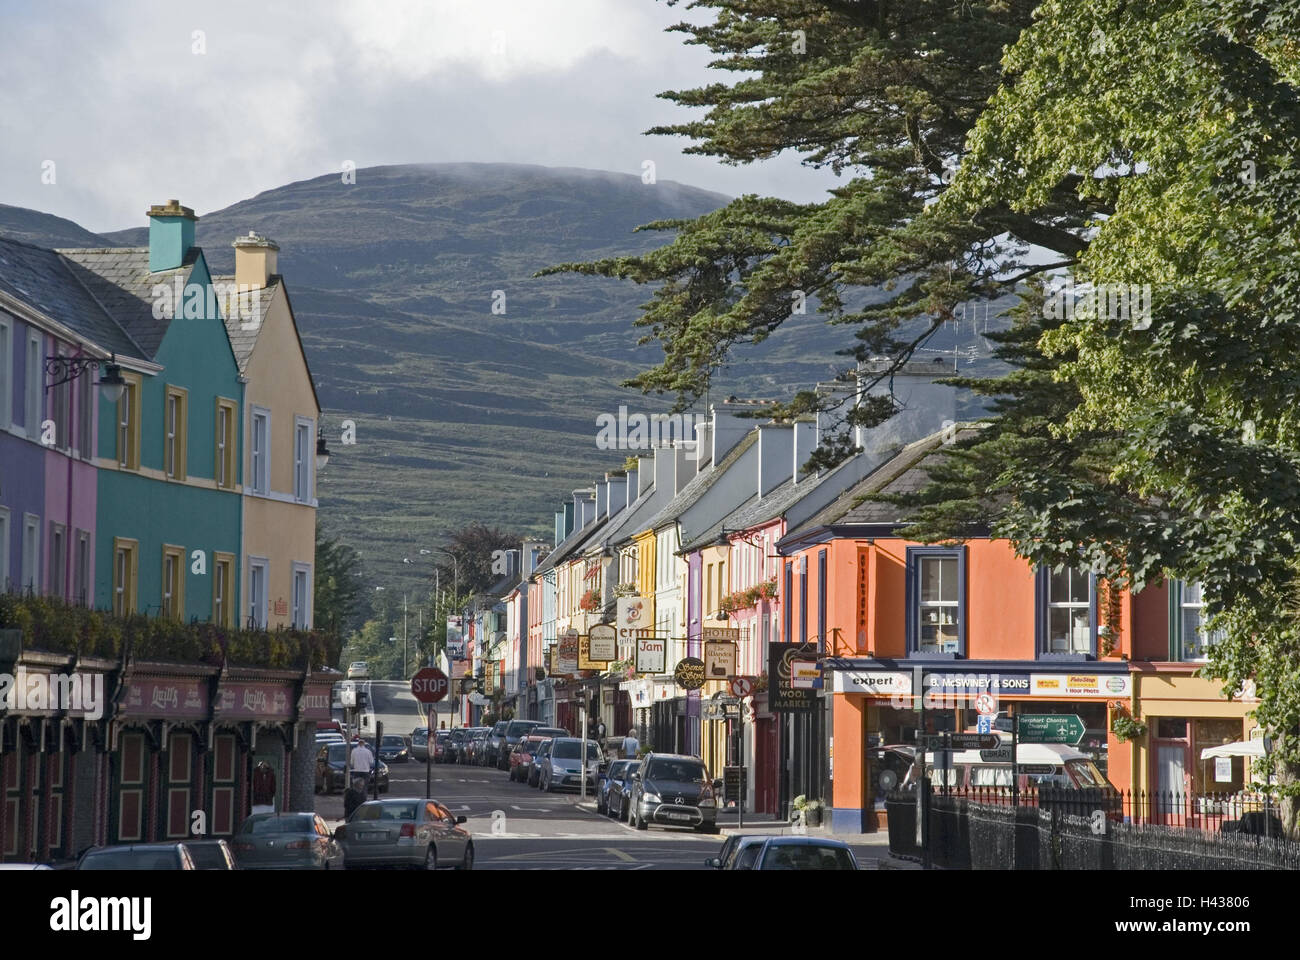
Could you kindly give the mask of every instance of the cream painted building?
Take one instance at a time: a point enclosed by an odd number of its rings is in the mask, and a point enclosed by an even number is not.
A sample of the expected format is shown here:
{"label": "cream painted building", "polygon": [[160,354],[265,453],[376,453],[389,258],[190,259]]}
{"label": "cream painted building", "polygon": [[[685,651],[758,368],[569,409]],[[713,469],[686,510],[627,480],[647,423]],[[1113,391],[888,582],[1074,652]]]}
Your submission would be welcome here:
{"label": "cream painted building", "polygon": [[243,425],[242,489],[244,500],[241,563],[243,604],[239,621],[269,628],[313,626],[314,560],[316,514],[316,454],[320,407],[284,281],[276,272],[278,246],[272,241],[252,233],[236,239],[236,276],[214,278],[214,283],[235,283],[237,292],[226,298],[223,315],[241,375],[246,379]]}

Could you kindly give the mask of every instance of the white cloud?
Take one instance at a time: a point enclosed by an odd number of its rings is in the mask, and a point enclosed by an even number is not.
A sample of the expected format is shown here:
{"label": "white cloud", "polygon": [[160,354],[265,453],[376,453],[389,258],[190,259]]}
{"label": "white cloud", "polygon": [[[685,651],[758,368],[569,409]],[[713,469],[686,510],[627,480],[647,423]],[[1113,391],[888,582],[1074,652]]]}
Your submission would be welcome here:
{"label": "white cloud", "polygon": [[[654,159],[658,177],[728,193],[761,192],[805,200],[816,196],[833,179],[801,168],[793,156],[739,169],[681,153],[684,140],[641,135],[647,127],[692,116],[655,94],[716,79],[705,68],[709,53],[662,29],[690,14],[649,0],[356,0],[303,5],[230,0],[200,10],[159,0],[32,6],[8,15],[0,44],[0,113],[7,129],[0,143],[0,201],[56,213],[99,231],[143,224],[146,206],[174,196],[203,213],[292,181],[338,170],[345,159],[362,166],[410,162],[499,161],[596,168],[639,174],[643,159]],[[44,159],[58,162],[57,184],[39,182]],[[193,31],[202,29],[206,53],[193,53]],[[492,52],[493,32],[500,32],[504,50]]]}

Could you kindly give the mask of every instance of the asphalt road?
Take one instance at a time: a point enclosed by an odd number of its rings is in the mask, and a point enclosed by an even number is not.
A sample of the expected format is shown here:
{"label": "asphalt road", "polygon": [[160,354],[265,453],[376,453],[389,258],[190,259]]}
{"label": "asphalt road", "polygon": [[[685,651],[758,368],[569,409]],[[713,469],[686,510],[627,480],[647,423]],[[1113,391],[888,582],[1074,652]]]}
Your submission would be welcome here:
{"label": "asphalt road", "polygon": [[[373,714],[375,720],[382,722],[385,734],[410,735],[413,729],[424,725],[427,718],[424,707],[411,695],[409,681],[368,681],[360,681],[362,689],[366,691],[369,705],[367,712]],[[374,731],[367,731],[368,735]]]}
{"label": "asphalt road", "polygon": [[[454,813],[468,817],[465,826],[473,834],[476,852],[475,869],[547,870],[552,869],[619,870],[707,869],[702,861],[719,851],[725,836],[698,834],[687,828],[654,827],[642,832],[580,807],[577,793],[547,794],[521,783],[510,783],[505,772],[486,767],[434,764],[432,795]],[[417,762],[390,764],[390,792],[387,796],[425,796],[425,764]],[[332,826],[342,819],[342,798],[337,795],[315,797],[317,810]],[[877,843],[854,844],[861,866],[872,869],[883,851]]]}

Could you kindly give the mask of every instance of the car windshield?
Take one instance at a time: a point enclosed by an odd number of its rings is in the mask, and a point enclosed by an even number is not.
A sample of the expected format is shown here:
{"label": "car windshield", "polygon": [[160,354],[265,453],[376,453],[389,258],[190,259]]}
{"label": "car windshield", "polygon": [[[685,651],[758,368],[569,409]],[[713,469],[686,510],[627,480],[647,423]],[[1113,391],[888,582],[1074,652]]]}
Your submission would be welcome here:
{"label": "car windshield", "polygon": [[405,741],[401,736],[393,735],[384,735],[382,742],[384,746],[390,746],[401,747],[405,746]]}
{"label": "car windshield", "polygon": [[306,816],[299,817],[271,817],[246,820],[241,833],[257,836],[286,833],[310,833],[315,831],[315,825],[312,817]]}
{"label": "car windshield", "polygon": [[666,759],[656,758],[645,773],[647,779],[683,782],[705,782],[706,778],[704,766],[698,761]]}
{"label": "car windshield", "polygon": [[81,869],[94,870],[175,870],[180,868],[179,858],[175,848],[168,847],[155,850],[117,851],[107,851],[87,855]]}
{"label": "car windshield", "polygon": [[331,744],[328,748],[328,758],[329,762],[334,762],[343,763],[345,756],[346,744],[341,742],[336,744]]}
{"label": "car windshield", "polygon": [[[581,742],[576,740],[561,740],[556,743],[551,754],[555,759],[578,759],[581,755]],[[596,744],[589,741],[587,745],[587,760],[598,760],[600,755]]]}
{"label": "car windshield", "polygon": [[436,740],[442,740],[450,738],[452,732],[445,730],[439,729],[436,734]]}
{"label": "car windshield", "polygon": [[608,770],[607,775],[608,779],[612,780],[620,778],[623,774],[628,764],[628,761],[620,760],[611,764]]}
{"label": "car windshield", "polygon": [[535,722],[523,721],[516,721],[509,723],[505,733],[509,737],[517,737],[522,736],[530,732],[539,725]]}
{"label": "car windshield", "polygon": [[629,780],[633,774],[639,771],[641,767],[641,761],[629,761],[624,771],[623,776],[625,780]]}
{"label": "car windshield", "polygon": [[428,738],[427,731],[423,730],[417,730],[412,735],[412,739],[413,743],[426,743]]}
{"label": "car windshield", "polygon": [[455,742],[462,742],[464,739],[464,732],[463,728],[459,728],[452,731],[449,735],[451,740]]}
{"label": "car windshield", "polygon": [[417,816],[417,805],[413,803],[407,804],[375,804],[365,804],[358,808],[354,815],[354,819],[361,821],[393,821],[414,820]]}
{"label": "car windshield", "polygon": [[807,844],[774,844],[767,852],[761,866],[761,870],[854,870],[854,865],[850,853],[842,847],[832,847]]}
{"label": "car windshield", "polygon": [[499,735],[505,733],[510,723],[502,721],[495,724],[492,728],[492,735]]}

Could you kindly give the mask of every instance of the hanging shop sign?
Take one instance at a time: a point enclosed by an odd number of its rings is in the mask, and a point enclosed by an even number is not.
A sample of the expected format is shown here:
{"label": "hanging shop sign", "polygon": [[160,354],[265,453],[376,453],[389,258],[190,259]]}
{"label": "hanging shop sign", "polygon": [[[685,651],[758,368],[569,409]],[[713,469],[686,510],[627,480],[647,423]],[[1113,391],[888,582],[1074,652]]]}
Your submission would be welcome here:
{"label": "hanging shop sign", "polygon": [[644,629],[650,626],[650,617],[646,597],[621,597],[616,600],[616,619],[615,624],[617,631],[618,659],[623,659],[632,655],[638,630]]}
{"label": "hanging shop sign", "polygon": [[666,672],[666,653],[667,641],[662,638],[655,636],[653,630],[640,630],[635,637],[635,665],[637,673],[661,674]]}
{"label": "hanging shop sign", "polygon": [[579,653],[579,636],[576,630],[571,628],[562,635],[556,645],[558,652],[555,673],[566,675],[572,675],[578,671]]}
{"label": "hanging shop sign", "polygon": [[815,660],[817,649],[814,643],[769,643],[769,709],[773,712],[810,712],[818,706],[815,690],[795,688],[792,676],[792,662],[797,661]]}
{"label": "hanging shop sign", "polygon": [[589,657],[591,661],[600,663],[602,667],[610,661],[618,659],[618,631],[614,625],[606,624],[599,624],[589,627]]}
{"label": "hanging shop sign", "polygon": [[704,645],[704,655],[705,671],[708,679],[729,679],[737,674],[737,646],[734,642],[720,641],[706,641]]}
{"label": "hanging shop sign", "polygon": [[688,657],[679,661],[675,668],[673,676],[677,685],[689,691],[700,689],[706,681],[705,662],[697,658]]}

